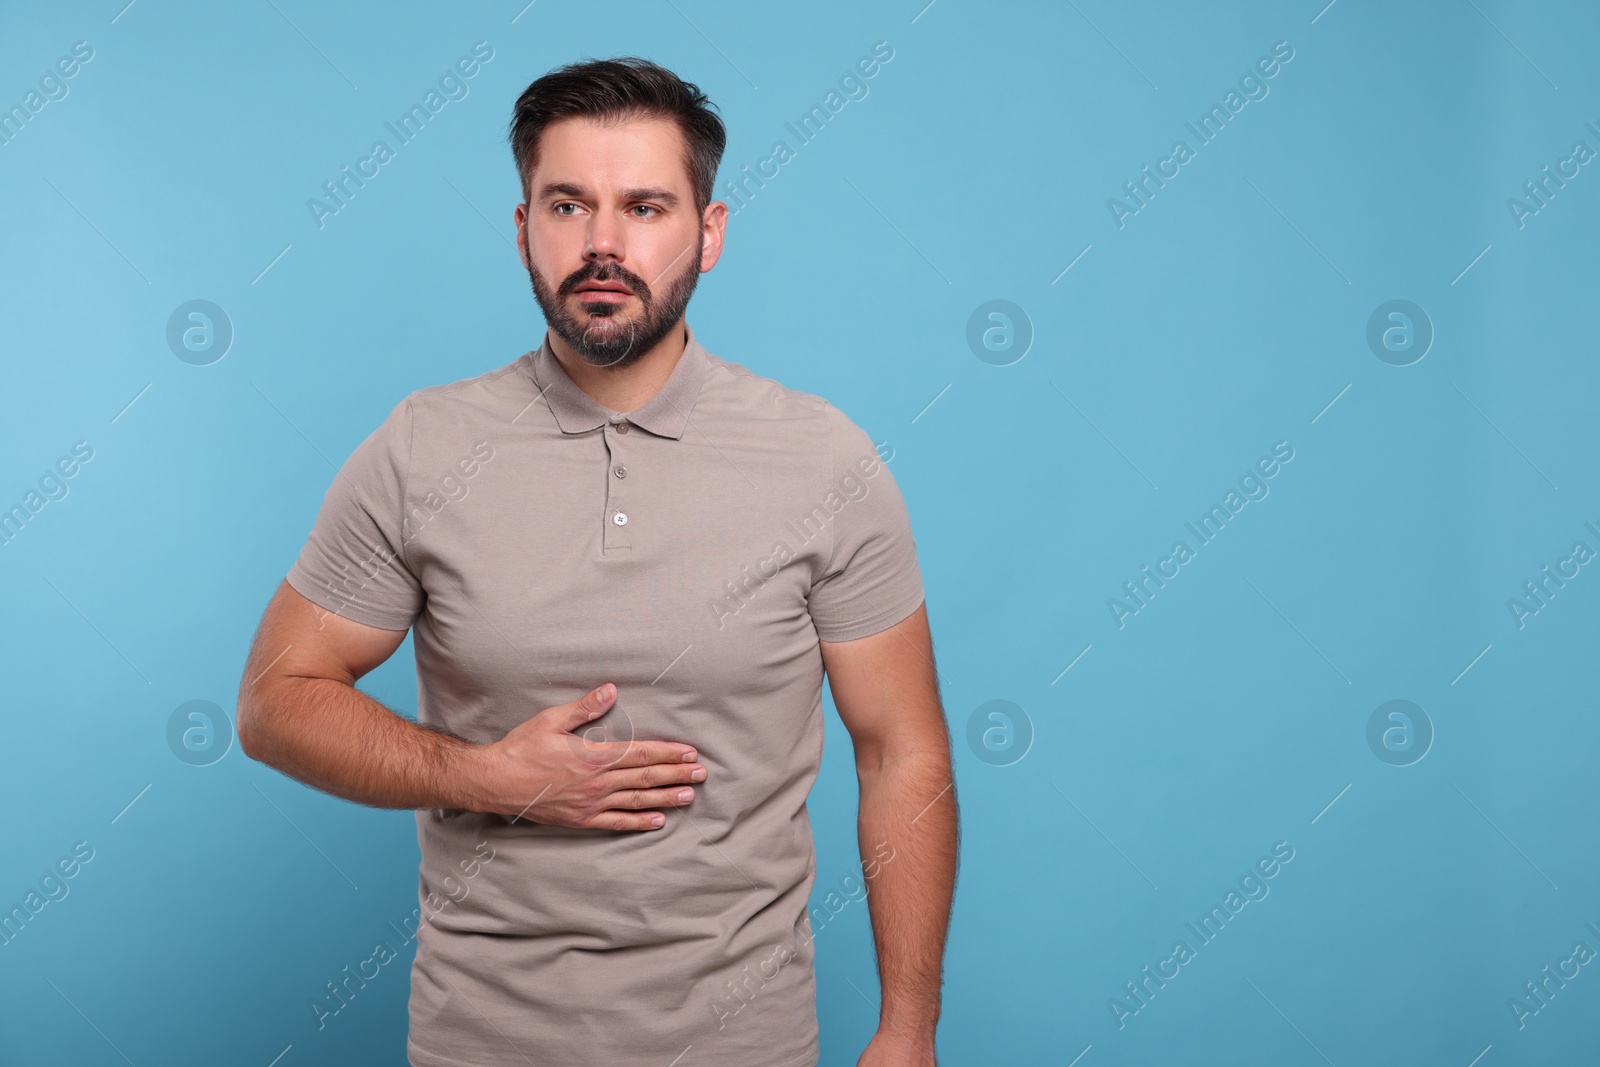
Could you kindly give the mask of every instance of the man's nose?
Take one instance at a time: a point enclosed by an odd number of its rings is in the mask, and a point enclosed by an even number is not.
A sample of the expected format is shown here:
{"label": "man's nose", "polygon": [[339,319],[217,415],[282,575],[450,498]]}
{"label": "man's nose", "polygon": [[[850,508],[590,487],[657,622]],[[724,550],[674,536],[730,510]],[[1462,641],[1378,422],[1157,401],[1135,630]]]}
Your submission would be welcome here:
{"label": "man's nose", "polygon": [[609,259],[619,261],[623,259],[625,251],[621,222],[606,212],[599,212],[591,216],[586,236],[585,259]]}

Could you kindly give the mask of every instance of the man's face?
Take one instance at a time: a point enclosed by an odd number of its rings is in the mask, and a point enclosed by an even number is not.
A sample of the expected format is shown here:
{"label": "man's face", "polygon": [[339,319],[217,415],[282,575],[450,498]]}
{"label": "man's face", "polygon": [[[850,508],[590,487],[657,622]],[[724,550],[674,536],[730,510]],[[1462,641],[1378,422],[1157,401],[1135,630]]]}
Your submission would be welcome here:
{"label": "man's face", "polygon": [[643,356],[681,321],[701,271],[709,270],[719,256],[726,205],[710,204],[703,220],[697,212],[685,160],[685,140],[675,121],[661,117],[605,124],[587,117],[555,121],[542,132],[538,163],[529,180],[529,202],[517,208],[520,251],[538,303],[550,328],[589,364],[602,367],[625,367]]}

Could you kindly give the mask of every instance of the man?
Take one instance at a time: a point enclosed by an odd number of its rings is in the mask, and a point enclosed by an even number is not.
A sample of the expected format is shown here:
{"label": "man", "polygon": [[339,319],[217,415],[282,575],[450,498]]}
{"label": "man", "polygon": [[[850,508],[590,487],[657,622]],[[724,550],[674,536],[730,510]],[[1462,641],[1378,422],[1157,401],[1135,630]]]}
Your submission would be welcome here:
{"label": "man", "polygon": [[[549,328],[541,348],[484,375],[411,393],[352,454],[329,490],[308,541],[266,611],[241,682],[237,722],[244,751],[316,787],[368,805],[417,809],[423,910],[411,985],[408,1055],[416,1067],[515,1064],[797,1067],[818,1062],[811,922],[805,910],[816,870],[805,800],[821,762],[823,672],[853,741],[861,793],[859,835],[882,991],[879,1028],[858,1062],[873,1067],[931,1065],[957,844],[955,795],[920,575],[902,495],[866,434],[834,407],[707,353],[683,316],[698,277],[718,262],[728,207],[710,196],[726,133],[701,91],[652,63],[630,58],[570,65],[535,81],[517,102],[510,137],[526,200],[515,209],[520,254]],[[414,626],[419,721],[404,720],[355,688],[355,681],[389,657]]]}

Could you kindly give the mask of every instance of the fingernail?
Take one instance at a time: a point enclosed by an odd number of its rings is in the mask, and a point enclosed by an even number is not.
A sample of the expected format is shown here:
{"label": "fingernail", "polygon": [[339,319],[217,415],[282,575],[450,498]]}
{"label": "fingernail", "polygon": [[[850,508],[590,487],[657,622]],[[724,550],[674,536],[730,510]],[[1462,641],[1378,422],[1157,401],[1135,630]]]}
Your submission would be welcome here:
{"label": "fingernail", "polygon": [[610,683],[605,683],[595,691],[596,697],[601,700],[610,699],[614,692],[614,686]]}
{"label": "fingernail", "polygon": [[651,817],[650,824],[654,827],[659,827],[663,825],[665,820],[663,815],[657,814]]}
{"label": "fingernail", "polygon": [[693,762],[697,760],[697,752],[691,749],[685,753],[682,758],[682,762]]}
{"label": "fingernail", "polygon": [[702,767],[694,769],[691,773],[691,780],[697,782],[705,780],[707,773],[706,769]]}
{"label": "fingernail", "polygon": [[677,799],[681,802],[686,802],[692,799],[694,794],[692,789],[685,787],[678,792]]}

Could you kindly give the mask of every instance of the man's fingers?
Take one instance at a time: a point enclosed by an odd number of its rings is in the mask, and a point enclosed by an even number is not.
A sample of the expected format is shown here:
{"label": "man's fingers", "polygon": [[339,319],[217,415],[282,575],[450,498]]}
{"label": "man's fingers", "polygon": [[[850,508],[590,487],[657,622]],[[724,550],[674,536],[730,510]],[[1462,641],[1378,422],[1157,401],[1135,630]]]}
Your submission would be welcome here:
{"label": "man's fingers", "polygon": [[641,767],[653,764],[689,764],[698,759],[698,753],[692,746],[680,743],[656,741],[616,741],[587,743],[603,760],[605,766],[612,769]]}
{"label": "man's fingers", "polygon": [[625,789],[611,794],[605,801],[611,807],[596,814],[586,824],[591,827],[621,831],[658,829],[666,822],[662,812],[645,810],[652,808],[685,806],[694,800],[694,790],[688,786],[659,789]]}
{"label": "man's fingers", "polygon": [[607,768],[629,768],[661,763],[674,764],[692,763],[698,759],[698,752],[691,745],[658,741],[622,741],[614,742],[592,741],[582,735],[581,728],[611,708],[617,696],[616,685],[608,682],[585,694],[575,701],[550,709],[560,730],[575,735],[592,760]]}
{"label": "man's fingers", "polygon": [[640,812],[617,810],[607,810],[599,813],[588,820],[588,827],[617,831],[646,831],[659,829],[665,823],[665,816],[659,812]]}
{"label": "man's fingers", "polygon": [[655,763],[640,767],[604,771],[604,783],[607,790],[613,792],[628,789],[646,789],[681,784],[697,783],[705,780],[707,773],[705,767],[698,763]]}
{"label": "man's fingers", "polygon": [[667,788],[648,789],[624,789],[613,793],[603,801],[609,809],[638,810],[661,807],[685,806],[694,800],[694,789],[685,785]]}
{"label": "man's fingers", "polygon": [[616,686],[611,683],[606,683],[576,700],[552,710],[557,712],[557,724],[562,731],[573,732],[610,708],[616,696]]}

